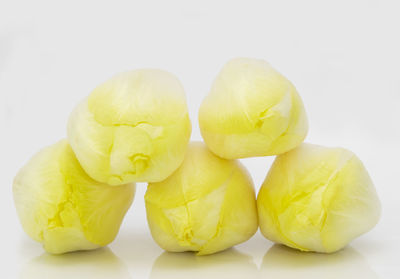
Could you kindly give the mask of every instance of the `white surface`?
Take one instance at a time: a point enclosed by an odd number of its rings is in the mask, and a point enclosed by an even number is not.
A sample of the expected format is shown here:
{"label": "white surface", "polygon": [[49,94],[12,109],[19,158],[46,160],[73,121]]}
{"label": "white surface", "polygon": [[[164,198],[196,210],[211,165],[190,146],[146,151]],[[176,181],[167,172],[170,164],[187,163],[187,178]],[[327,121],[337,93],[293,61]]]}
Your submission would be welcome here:
{"label": "white surface", "polygon": [[[2,246],[0,252],[2,278],[314,278],[400,278],[400,204],[399,200],[400,116],[400,22],[398,1],[132,1],[92,1],[31,1],[1,0],[0,5],[0,60],[1,156],[0,197]],[[355,152],[363,160],[375,183],[383,205],[382,220],[374,230],[356,240],[342,252],[331,255],[305,254],[275,246],[259,234],[247,242],[223,253],[197,258],[191,254],[165,254],[152,240],[147,228],[143,199],[145,184],[139,184],[134,204],[127,215],[117,239],[106,249],[88,253],[75,253],[57,257],[45,254],[40,245],[32,241],[23,233],[14,209],[11,192],[12,180],[17,171],[35,152],[65,136],[65,124],[71,108],[99,83],[120,71],[145,67],[154,67],[169,70],[180,78],[186,90],[193,127],[192,139],[201,139],[197,122],[197,110],[214,77],[227,60],[239,56],[264,58],[293,82],[302,96],[309,116],[310,132],[306,141],[329,146],[343,146]],[[253,176],[257,190],[274,158],[254,158],[244,160]]]}

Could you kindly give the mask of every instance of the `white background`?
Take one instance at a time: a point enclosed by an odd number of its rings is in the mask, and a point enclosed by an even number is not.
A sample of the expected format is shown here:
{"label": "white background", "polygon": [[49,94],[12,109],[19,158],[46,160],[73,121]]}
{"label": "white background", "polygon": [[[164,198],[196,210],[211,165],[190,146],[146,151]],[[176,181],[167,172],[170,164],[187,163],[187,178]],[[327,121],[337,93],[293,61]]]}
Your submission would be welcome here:
{"label": "white background", "polygon": [[[0,147],[1,172],[0,179],[1,238],[0,261],[2,278],[291,278],[400,278],[400,187],[399,183],[400,133],[400,8],[399,1],[190,1],[108,1],[34,1],[0,0]],[[344,251],[331,255],[301,253],[273,245],[258,233],[249,241],[225,252],[210,256],[196,258],[193,254],[165,254],[153,241],[147,228],[143,198],[146,184],[139,184],[134,204],[128,213],[117,238],[109,247],[94,252],[52,256],[45,254],[40,245],[29,239],[22,230],[13,205],[11,187],[13,177],[21,166],[41,148],[65,137],[67,119],[72,108],[98,84],[118,72],[145,67],[165,69],[177,75],[185,86],[193,128],[192,139],[200,140],[197,118],[198,107],[219,70],[226,61],[237,56],[264,58],[293,82],[304,100],[310,123],[310,131],[306,141],[329,146],[342,146],[355,152],[364,162],[374,181],[383,205],[383,216],[376,228],[353,242]],[[273,158],[243,159],[253,176],[256,188],[260,186]]]}

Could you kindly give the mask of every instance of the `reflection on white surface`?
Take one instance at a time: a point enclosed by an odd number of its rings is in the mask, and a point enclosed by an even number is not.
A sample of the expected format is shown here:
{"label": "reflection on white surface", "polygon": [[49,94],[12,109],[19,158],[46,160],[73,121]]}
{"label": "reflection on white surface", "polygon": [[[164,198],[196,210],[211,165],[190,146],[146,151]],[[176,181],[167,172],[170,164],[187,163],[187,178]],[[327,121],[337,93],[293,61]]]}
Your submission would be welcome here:
{"label": "reflection on white surface", "polygon": [[45,253],[40,256],[33,259],[25,265],[23,267],[20,276],[21,279],[31,279],[54,278],[61,279],[82,278],[89,279],[93,278],[100,279],[107,278],[126,279],[131,278],[128,269],[120,259],[108,248],[102,248],[92,251],[88,251],[69,253],[61,255],[53,255]]}
{"label": "reflection on white surface", "polygon": [[286,278],[295,279],[304,278],[311,279],[316,278],[320,279],[322,278],[326,279],[335,278],[346,279],[361,278],[366,279],[379,278],[371,268],[361,254],[351,247],[347,247],[341,251],[331,254],[323,254],[308,252],[302,252],[280,245],[276,244],[268,250],[263,259],[260,271],[264,278]]}
{"label": "reflection on white surface", "polygon": [[176,279],[217,278],[226,278],[232,279],[239,278],[243,279],[245,274],[247,278],[256,278],[258,273],[257,267],[251,257],[232,248],[226,251],[206,256],[197,256],[193,253],[188,252],[184,253],[173,253],[165,252],[160,255],[154,263],[150,277],[152,279],[165,279],[172,278]]}

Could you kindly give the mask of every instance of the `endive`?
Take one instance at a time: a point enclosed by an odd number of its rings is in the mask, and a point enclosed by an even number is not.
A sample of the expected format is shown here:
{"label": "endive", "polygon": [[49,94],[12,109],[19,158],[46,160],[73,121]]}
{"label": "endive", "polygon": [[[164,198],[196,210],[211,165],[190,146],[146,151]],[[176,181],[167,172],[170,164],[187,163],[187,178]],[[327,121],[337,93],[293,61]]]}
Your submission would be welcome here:
{"label": "endive", "polygon": [[172,175],[162,182],[149,184],[145,197],[148,223],[153,237],[158,244],[165,250],[174,252],[189,251],[196,251],[200,255],[211,254],[228,248],[249,239],[256,231],[258,227],[256,204],[252,180],[244,167],[237,161],[231,161],[220,158],[212,154],[203,143],[196,142],[190,144],[184,162]]}
{"label": "endive", "polygon": [[79,250],[89,250],[104,246],[111,242],[115,237],[125,214],[130,206],[134,197],[135,185],[131,184],[114,187],[95,181],[88,176],[81,167],[66,139],[55,144],[45,148],[39,152],[22,168],[14,179],[13,190],[15,205],[23,228],[30,237],[43,244],[44,248],[47,252],[56,254]]}
{"label": "endive", "polygon": [[342,148],[330,148],[308,144],[303,144],[295,149],[277,157],[272,166],[259,192],[257,201],[260,226],[261,231],[265,237],[273,241],[304,251],[313,251],[329,253],[339,250],[348,244],[351,240],[373,228],[379,220],[380,212],[380,203],[376,191],[367,171],[362,163],[354,153]]}
{"label": "endive", "polygon": [[68,138],[73,149],[84,170],[93,178],[99,181],[113,185],[118,185],[130,182],[153,182],[160,181],[166,178],[180,165],[183,160],[191,132],[191,126],[188,114],[184,91],[178,79],[170,73],[161,70],[143,69],[121,73],[117,75],[95,88],[88,98],[78,105],[69,118],[68,127]]}
{"label": "endive", "polygon": [[302,101],[292,83],[274,69],[266,62],[262,60],[245,58],[238,58],[230,61],[225,65],[213,83],[211,90],[202,103],[199,112],[199,122],[203,139],[212,152],[223,158],[232,159],[249,157],[274,155],[283,153],[298,146],[304,139],[308,130],[307,118]]}

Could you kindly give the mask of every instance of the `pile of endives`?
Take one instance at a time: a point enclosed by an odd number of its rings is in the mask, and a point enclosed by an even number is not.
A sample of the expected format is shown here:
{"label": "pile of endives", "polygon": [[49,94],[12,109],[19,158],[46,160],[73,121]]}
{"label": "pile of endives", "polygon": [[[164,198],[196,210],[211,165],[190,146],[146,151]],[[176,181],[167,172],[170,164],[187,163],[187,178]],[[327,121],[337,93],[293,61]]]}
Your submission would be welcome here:
{"label": "pile of endives", "polygon": [[[302,101],[293,84],[263,60],[241,58],[229,61],[222,69],[200,107],[199,124],[204,142],[190,142],[191,128],[184,90],[178,79],[170,73],[161,70],[145,69],[121,73],[100,85],[72,111],[68,123],[67,138],[38,152],[18,173],[13,184],[14,201],[23,228],[30,237],[41,243],[47,252],[57,254],[73,251],[94,249],[107,245],[116,237],[123,219],[133,200],[136,182],[149,182],[145,198],[148,224],[154,240],[165,250],[174,252],[193,251],[200,255],[212,254],[248,240],[259,228],[267,239],[304,251],[331,253],[344,247],[353,239],[373,228],[379,220],[380,204],[375,188],[364,166],[354,153],[342,148],[330,148],[302,143],[308,132],[307,118]],[[256,197],[252,180],[246,169],[237,159],[250,157],[278,155]]]}

